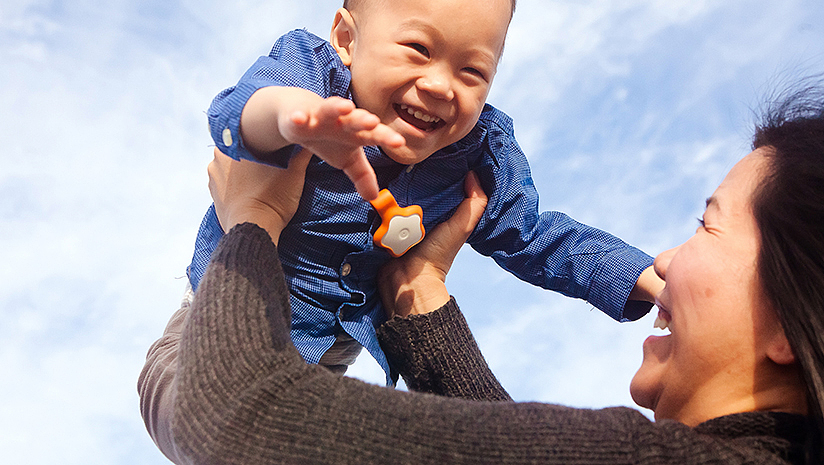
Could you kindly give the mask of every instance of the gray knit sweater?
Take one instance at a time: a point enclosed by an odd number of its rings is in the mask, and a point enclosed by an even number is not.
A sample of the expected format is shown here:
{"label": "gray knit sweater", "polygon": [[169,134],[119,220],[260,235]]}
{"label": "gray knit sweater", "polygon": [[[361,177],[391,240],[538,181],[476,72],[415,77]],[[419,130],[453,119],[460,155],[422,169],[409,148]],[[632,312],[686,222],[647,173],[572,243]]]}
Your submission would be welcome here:
{"label": "gray knit sweater", "polygon": [[717,418],[693,428],[671,421],[652,422],[635,409],[623,408],[596,410],[570,408],[556,405],[512,402],[486,365],[454,301],[431,314],[390,321],[379,330],[380,339],[394,367],[401,373],[410,389],[432,393],[401,392],[333,374],[320,366],[306,364],[291,343],[289,298],[274,245],[262,228],[244,223],[227,234],[216,251],[179,334],[159,359],[151,351],[139,383],[144,417],[153,436],[166,435],[164,451],[180,463],[211,464],[519,464],[524,463],[579,464],[749,463],[756,464],[800,463],[801,447],[807,431],[805,417],[776,413],[746,413]]}

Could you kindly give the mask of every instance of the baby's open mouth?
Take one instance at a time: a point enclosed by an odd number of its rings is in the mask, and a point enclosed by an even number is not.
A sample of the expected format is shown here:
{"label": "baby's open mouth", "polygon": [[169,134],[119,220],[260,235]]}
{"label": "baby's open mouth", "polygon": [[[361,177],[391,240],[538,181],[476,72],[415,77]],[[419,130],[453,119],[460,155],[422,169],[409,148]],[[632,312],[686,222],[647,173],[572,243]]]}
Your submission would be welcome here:
{"label": "baby's open mouth", "polygon": [[437,129],[445,124],[439,117],[425,113],[418,109],[416,109],[405,104],[395,104],[394,106],[399,117],[411,125],[423,131],[431,131]]}

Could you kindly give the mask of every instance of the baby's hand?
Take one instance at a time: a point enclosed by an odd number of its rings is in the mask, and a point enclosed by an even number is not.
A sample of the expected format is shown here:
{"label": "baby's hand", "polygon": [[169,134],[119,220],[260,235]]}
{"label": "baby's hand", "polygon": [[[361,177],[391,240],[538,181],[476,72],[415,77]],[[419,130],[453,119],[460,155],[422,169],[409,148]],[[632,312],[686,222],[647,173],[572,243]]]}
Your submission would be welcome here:
{"label": "baby's hand", "polygon": [[654,303],[657,296],[663,289],[666,283],[657,275],[652,266],[650,266],[642,272],[637,281],[629,296],[629,300],[645,301]]}
{"label": "baby's hand", "polygon": [[363,146],[378,145],[390,148],[399,148],[406,144],[401,135],[389,127],[381,123],[377,116],[365,110],[356,108],[352,101],[336,97],[317,99],[303,109],[286,113],[278,121],[279,131],[284,138],[307,149],[334,167],[343,170],[351,180],[362,197],[367,200],[374,200],[378,194],[378,187],[375,174],[364,153]]}

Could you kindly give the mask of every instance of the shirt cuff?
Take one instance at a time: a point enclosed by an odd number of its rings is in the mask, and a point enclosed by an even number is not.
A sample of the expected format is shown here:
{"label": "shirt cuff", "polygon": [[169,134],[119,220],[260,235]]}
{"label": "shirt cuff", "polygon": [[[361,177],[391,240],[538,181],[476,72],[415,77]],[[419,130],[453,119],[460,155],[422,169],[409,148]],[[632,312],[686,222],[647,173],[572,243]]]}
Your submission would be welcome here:
{"label": "shirt cuff", "polygon": [[630,294],[642,272],[653,264],[653,258],[635,247],[625,247],[611,252],[603,261],[601,265],[594,275],[587,300],[615,320],[622,322],[634,321],[646,315],[652,307],[652,303],[643,301],[632,301],[628,300]]}
{"label": "shirt cuff", "polygon": [[302,148],[297,145],[289,145],[271,153],[255,156],[244,146],[240,131],[240,121],[244,107],[253,94],[262,88],[272,86],[271,82],[256,80],[240,81],[227,95],[218,97],[209,112],[210,131],[217,148],[223,153],[236,160],[249,160],[263,163],[281,168],[286,168],[291,157],[298,153]]}

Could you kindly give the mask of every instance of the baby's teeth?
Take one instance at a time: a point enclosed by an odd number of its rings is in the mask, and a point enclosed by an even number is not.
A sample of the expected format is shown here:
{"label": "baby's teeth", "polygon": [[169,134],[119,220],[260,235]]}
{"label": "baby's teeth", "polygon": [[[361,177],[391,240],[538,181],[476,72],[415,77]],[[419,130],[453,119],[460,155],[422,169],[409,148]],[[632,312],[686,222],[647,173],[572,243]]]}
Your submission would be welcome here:
{"label": "baby's teeth", "polygon": [[664,330],[668,329],[668,322],[664,319],[659,316],[658,316],[655,321],[654,323],[654,327],[658,329]]}
{"label": "baby's teeth", "polygon": [[439,122],[441,118],[439,118],[425,114],[418,110],[413,109],[402,103],[399,107],[403,110],[407,111],[408,113],[416,118],[428,123],[431,122]]}

